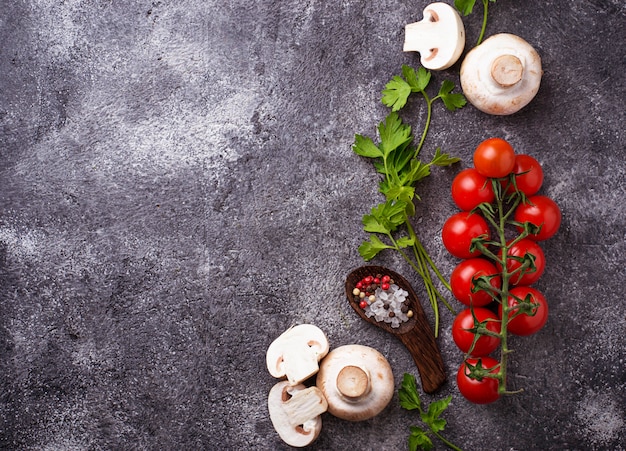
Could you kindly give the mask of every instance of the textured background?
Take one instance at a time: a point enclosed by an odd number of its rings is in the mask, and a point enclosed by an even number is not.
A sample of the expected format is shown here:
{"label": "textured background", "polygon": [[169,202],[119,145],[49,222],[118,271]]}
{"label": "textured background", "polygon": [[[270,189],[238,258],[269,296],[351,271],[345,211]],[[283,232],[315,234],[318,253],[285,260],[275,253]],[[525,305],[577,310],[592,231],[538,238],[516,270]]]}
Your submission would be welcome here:
{"label": "textured background", "polygon": [[[420,20],[426,1],[258,1],[22,0],[4,3],[0,15],[0,405],[0,448],[14,450],[286,449],[267,418],[266,397],[275,380],[265,371],[264,350],[278,334],[295,323],[315,323],[327,333],[332,347],[354,342],[375,347],[389,359],[398,384],[404,372],[418,373],[405,348],[397,340],[360,320],[343,297],[345,274],[363,263],[356,249],[365,237],[359,219],[380,200],[372,165],[351,152],[355,132],[372,136],[388,110],[380,103],[380,91],[404,63],[418,67],[418,54],[403,54],[404,24]],[[455,397],[447,413],[447,436],[467,450],[587,449],[626,449],[624,360],[626,248],[625,113],[626,9],[623,0],[523,1],[502,0],[492,5],[487,35],[506,31],[521,35],[541,53],[545,74],[537,98],[520,113],[509,117],[489,117],[470,106],[451,114],[437,104],[424,154],[429,157],[437,146],[463,159],[456,167],[439,169],[417,189],[422,198],[415,221],[420,236],[445,275],[457,262],[443,250],[439,234],[444,220],[456,210],[449,196],[450,181],[460,169],[471,164],[472,149],[485,137],[500,136],[541,161],[546,175],[543,192],[557,200],[564,213],[560,233],[543,245],[549,266],[537,285],[549,299],[551,314],[546,327],[534,337],[514,339],[509,384],[526,392],[489,406],[472,406],[457,394],[453,376],[461,358],[449,334],[452,315],[445,312],[440,342],[450,382],[427,402],[451,394]],[[417,422],[416,413],[400,409],[396,395],[383,414],[367,422],[349,423],[325,415],[322,434],[312,449],[405,450],[409,426]],[[385,254],[375,260],[405,274],[425,297],[420,281],[396,255]],[[425,118],[423,105],[416,101],[402,114],[419,131]],[[470,46],[479,33],[482,6],[465,21]],[[433,90],[447,77],[458,84],[458,65],[433,77]]]}

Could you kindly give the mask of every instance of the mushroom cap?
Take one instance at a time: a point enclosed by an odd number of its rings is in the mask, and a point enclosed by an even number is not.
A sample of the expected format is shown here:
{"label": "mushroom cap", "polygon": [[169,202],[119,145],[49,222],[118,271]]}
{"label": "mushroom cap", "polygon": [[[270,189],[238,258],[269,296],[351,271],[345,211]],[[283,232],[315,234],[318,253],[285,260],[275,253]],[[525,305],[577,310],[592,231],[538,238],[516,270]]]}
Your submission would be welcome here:
{"label": "mushroom cap", "polygon": [[538,92],[542,75],[541,58],[533,47],[523,39],[513,34],[502,33],[491,36],[469,52],[466,56],[461,66],[460,75],[461,86],[465,96],[476,108],[486,113],[496,115],[507,115],[515,113],[528,104]]}
{"label": "mushroom cap", "polygon": [[321,362],[320,370],[317,376],[317,385],[323,393],[328,403],[328,412],[337,417],[350,421],[362,421],[373,417],[380,413],[391,401],[394,391],[394,380],[391,368],[385,357],[378,351],[370,347],[354,344],[342,346],[332,350]]}
{"label": "mushroom cap", "polygon": [[403,51],[416,51],[420,53],[420,62],[425,68],[433,70],[441,70],[446,69],[454,64],[462,54],[465,44],[465,30],[463,22],[458,12],[451,6],[442,2],[437,2],[426,6],[423,11],[423,19],[418,22],[406,25]]}
{"label": "mushroom cap", "polygon": [[309,324],[302,324],[289,328],[271,343],[266,353],[266,363],[268,370],[273,377],[280,378],[286,377],[291,385],[297,385],[315,374],[319,369],[319,361],[329,352],[329,342],[323,331],[316,326]]}
{"label": "mushroom cap", "polygon": [[316,387],[307,388],[301,384],[293,386],[287,381],[282,381],[273,386],[268,396],[268,408],[271,420],[274,428],[284,442],[293,447],[303,447],[312,443],[319,436],[322,426],[321,414],[327,410],[327,403],[321,391]]}

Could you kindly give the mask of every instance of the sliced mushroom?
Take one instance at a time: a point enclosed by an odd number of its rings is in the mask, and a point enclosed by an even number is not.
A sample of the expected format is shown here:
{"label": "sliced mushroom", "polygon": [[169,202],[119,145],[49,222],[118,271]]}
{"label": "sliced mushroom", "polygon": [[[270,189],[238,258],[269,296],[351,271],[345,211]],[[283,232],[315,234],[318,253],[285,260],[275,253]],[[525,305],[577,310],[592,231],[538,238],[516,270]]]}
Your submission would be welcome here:
{"label": "sliced mushroom", "polygon": [[509,115],[518,111],[529,103],[538,92],[542,75],[541,57],[528,42],[513,34],[502,33],[491,36],[469,52],[466,56],[461,66],[460,77],[461,85],[466,98],[478,109],[486,113],[496,115]]}
{"label": "sliced mushroom", "polygon": [[271,375],[277,378],[286,377],[291,385],[298,385],[319,371],[319,361],[329,353],[329,342],[323,331],[316,326],[308,324],[302,324],[290,328],[273,341],[266,352],[266,364]]}
{"label": "sliced mushroom", "polygon": [[420,61],[425,68],[433,70],[443,70],[453,65],[460,57],[465,45],[465,30],[461,17],[455,9],[446,3],[438,2],[428,5],[423,11],[423,21],[405,25],[405,32],[404,51],[416,51],[420,53]]}
{"label": "sliced mushroom", "polygon": [[328,412],[337,417],[351,421],[362,421],[373,417],[380,413],[391,401],[394,391],[394,380],[391,368],[388,362],[382,354],[373,348],[361,345],[345,345],[332,350],[322,361],[317,378],[317,385],[322,391],[328,403]]}
{"label": "sliced mushroom", "polygon": [[321,414],[327,411],[327,403],[321,391],[315,386],[307,388],[301,384],[293,386],[287,381],[283,381],[276,384],[270,391],[268,398],[268,409],[272,423],[276,431],[284,442],[293,447],[303,447],[312,443],[319,436],[322,426]]}

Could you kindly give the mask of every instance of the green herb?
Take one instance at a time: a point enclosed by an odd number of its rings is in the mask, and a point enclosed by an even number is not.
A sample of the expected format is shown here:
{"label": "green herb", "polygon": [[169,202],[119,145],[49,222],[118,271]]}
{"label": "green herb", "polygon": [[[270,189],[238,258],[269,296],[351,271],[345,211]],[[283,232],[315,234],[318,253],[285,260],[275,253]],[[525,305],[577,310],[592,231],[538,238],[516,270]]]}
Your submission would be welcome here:
{"label": "green herb", "polygon": [[[455,0],[454,4],[458,11],[462,13],[465,17],[472,13],[476,0]],[[496,0],[482,0],[483,6],[483,18],[481,30],[479,37],[477,41],[476,46],[477,46],[482,42],[485,32],[487,23],[488,15],[488,6],[489,2],[494,2],[495,4]]]}
{"label": "green herb", "polygon": [[425,429],[415,426],[411,426],[408,441],[410,451],[414,451],[418,449],[430,450],[434,447],[430,435],[432,434],[453,450],[461,451],[461,449],[446,439],[441,434],[447,424],[446,420],[440,417],[442,413],[446,410],[452,400],[452,396],[430,403],[426,410],[423,409],[419,395],[415,378],[412,374],[405,373],[398,393],[401,407],[407,410],[418,410],[421,420],[429,429]]}
{"label": "green herb", "polygon": [[[464,106],[467,102],[462,94],[452,92],[455,86],[452,82],[446,80],[442,83],[437,95],[431,98],[426,91],[431,79],[430,72],[421,67],[416,71],[405,64],[402,68],[402,76],[394,76],[382,92],[382,103],[393,109],[378,127],[379,142],[377,145],[371,138],[356,134],[352,151],[361,156],[373,159],[375,168],[382,178],[379,184],[379,191],[385,195],[385,201],[371,209],[370,214],[364,215],[362,219],[364,230],[370,234],[369,240],[361,244],[359,251],[364,260],[369,261],[386,248],[398,251],[422,278],[435,316],[435,336],[438,335],[439,323],[438,300],[442,301],[451,312],[455,311],[435,286],[431,272],[439,279],[446,289],[450,290],[450,285],[437,268],[417,236],[409,218],[415,214],[414,199],[421,200],[415,192],[415,183],[430,175],[432,166],[448,166],[461,160],[444,153],[438,147],[429,162],[425,163],[418,159],[431,123],[433,104],[440,99],[448,110],[454,111]],[[411,127],[403,122],[398,113],[406,104],[412,92],[420,94],[426,102],[427,112],[426,120],[420,140],[416,147],[412,147],[413,138]],[[411,247],[412,256],[404,250]]]}

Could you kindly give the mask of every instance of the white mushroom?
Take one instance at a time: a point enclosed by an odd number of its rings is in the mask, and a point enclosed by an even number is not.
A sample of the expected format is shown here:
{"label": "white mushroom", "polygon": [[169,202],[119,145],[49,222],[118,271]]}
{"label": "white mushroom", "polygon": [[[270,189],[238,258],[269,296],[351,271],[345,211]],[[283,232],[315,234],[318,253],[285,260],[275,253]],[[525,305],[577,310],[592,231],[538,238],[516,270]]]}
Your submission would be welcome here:
{"label": "white mushroom", "polygon": [[391,367],[383,355],[373,348],[360,345],[345,345],[332,350],[322,361],[317,378],[317,385],[323,392],[328,404],[328,412],[337,417],[351,421],[362,421],[373,417],[382,411],[392,399],[394,391],[394,381]]}
{"label": "white mushroom", "polygon": [[266,364],[271,375],[277,378],[286,377],[291,385],[299,384],[318,372],[319,368],[318,362],[329,353],[329,342],[323,331],[316,326],[308,324],[302,324],[290,328],[273,341],[266,352]]}
{"label": "white mushroom", "polygon": [[534,98],[538,91],[542,75],[541,59],[535,49],[527,42],[516,35],[502,33],[491,36],[469,52],[466,56],[461,66],[460,75],[461,86],[466,97],[476,108],[486,113],[496,115],[507,115],[515,113],[525,106]]}
{"label": "white mushroom", "polygon": [[428,5],[423,11],[423,21],[405,25],[404,51],[418,51],[421,56],[420,61],[425,68],[433,70],[443,70],[453,65],[460,57],[465,45],[465,30],[461,17],[455,9],[446,3],[439,2]]}
{"label": "white mushroom", "polygon": [[301,384],[294,386],[290,385],[288,381],[283,381],[276,384],[270,391],[268,398],[268,409],[272,423],[276,431],[284,442],[293,447],[303,447],[312,443],[318,436],[322,427],[322,421],[320,415],[327,411],[327,403],[321,391],[316,387],[307,388]]}

